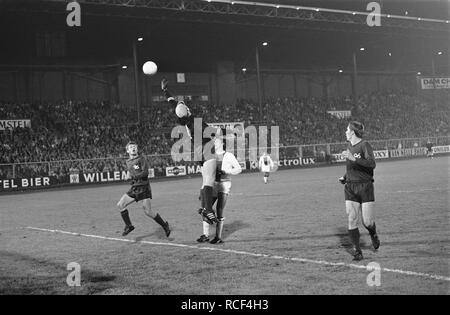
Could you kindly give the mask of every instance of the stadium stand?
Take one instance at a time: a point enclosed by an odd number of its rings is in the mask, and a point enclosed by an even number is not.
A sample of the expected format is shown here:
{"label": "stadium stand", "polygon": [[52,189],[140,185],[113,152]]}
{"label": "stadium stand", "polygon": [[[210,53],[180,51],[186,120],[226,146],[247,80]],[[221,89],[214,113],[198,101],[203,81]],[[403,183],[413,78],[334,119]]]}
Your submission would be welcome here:
{"label": "stadium stand", "polygon": [[[170,148],[174,141],[170,137],[170,130],[176,123],[174,115],[165,103],[154,103],[151,108],[144,110],[142,124],[137,124],[135,111],[117,104],[106,102],[89,103],[85,102],[62,101],[56,104],[46,103],[20,104],[0,102],[0,120],[29,119],[33,122],[31,128],[20,128],[0,132],[1,151],[0,156],[0,164],[26,163],[15,168],[15,177],[45,175],[63,176],[77,170],[85,172],[101,172],[124,169],[125,152],[124,146],[131,138],[139,143],[143,152],[152,156],[152,167],[159,168],[174,165],[170,157]],[[210,122],[217,122],[221,116],[221,122],[243,122],[247,125],[280,125],[280,146],[345,142],[343,131],[349,119],[361,120],[367,127],[367,138],[376,140],[450,135],[450,116],[448,110],[448,94],[441,94],[435,101],[422,96],[391,92],[362,95],[355,106],[348,97],[329,100],[314,98],[282,98],[266,100],[261,115],[255,102],[242,99],[232,106],[218,107],[203,103],[189,104],[194,113],[200,113]],[[351,110],[351,118],[339,119],[327,113],[328,110]],[[12,178],[11,168],[0,167],[0,178]],[[44,163],[31,163],[32,162],[62,161],[51,165]]]}

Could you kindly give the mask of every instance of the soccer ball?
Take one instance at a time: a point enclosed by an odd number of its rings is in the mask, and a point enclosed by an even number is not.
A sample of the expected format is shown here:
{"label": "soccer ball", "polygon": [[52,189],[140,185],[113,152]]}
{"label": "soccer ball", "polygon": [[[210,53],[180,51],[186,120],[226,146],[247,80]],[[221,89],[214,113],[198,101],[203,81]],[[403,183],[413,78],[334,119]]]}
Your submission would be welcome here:
{"label": "soccer ball", "polygon": [[142,68],[144,73],[145,74],[150,76],[156,74],[157,70],[157,66],[154,62],[150,61],[146,61],[148,62],[145,62]]}

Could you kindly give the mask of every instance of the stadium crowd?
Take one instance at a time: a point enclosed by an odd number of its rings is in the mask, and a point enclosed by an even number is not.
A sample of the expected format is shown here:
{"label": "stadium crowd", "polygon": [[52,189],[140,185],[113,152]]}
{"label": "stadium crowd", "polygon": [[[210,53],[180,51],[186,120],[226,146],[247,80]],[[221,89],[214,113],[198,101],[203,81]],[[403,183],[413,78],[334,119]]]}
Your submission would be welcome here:
{"label": "stadium crowd", "polygon": [[[120,105],[107,102],[86,102],[62,101],[57,104],[49,103],[17,104],[5,102],[0,102],[0,120],[23,119],[31,119],[31,128],[20,128],[0,131],[0,178],[27,177],[43,175],[64,176],[76,171],[91,172],[122,171],[125,167],[126,153],[123,146],[131,139],[139,143],[142,152],[151,156],[151,166],[162,169],[166,166],[174,165],[170,156],[170,150],[174,140],[170,138],[171,128],[176,125],[175,114],[168,108],[166,103],[154,103],[151,108],[143,109],[141,124],[136,124],[137,116],[135,111]],[[368,95],[362,95],[355,105],[349,97],[327,100],[316,98],[289,98],[267,99],[260,114],[257,103],[247,100],[239,100],[231,106],[213,106],[204,102],[189,105],[193,113],[198,113],[208,122],[244,122],[245,126],[252,125],[280,125],[280,146],[345,142],[344,132],[349,119],[362,121],[366,126],[368,139],[406,138],[450,135],[450,116],[448,110],[448,95],[443,95],[435,101],[426,98],[404,93],[376,93]],[[351,118],[340,119],[329,114],[327,110],[351,110]],[[14,172],[11,164],[24,163],[15,165]]]}

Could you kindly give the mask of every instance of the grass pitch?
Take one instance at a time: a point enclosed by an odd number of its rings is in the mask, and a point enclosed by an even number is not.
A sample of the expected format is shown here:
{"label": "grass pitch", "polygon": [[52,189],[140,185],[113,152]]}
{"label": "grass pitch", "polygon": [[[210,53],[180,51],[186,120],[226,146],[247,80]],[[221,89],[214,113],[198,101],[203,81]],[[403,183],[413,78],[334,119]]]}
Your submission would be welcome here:
{"label": "grass pitch", "polygon": [[[347,235],[343,188],[336,179],[345,173],[345,166],[287,170],[271,174],[269,185],[264,184],[261,174],[244,174],[233,177],[232,193],[225,210],[224,245],[199,244],[195,241],[202,232],[201,217],[196,213],[201,178],[152,182],[153,208],[169,221],[174,231],[168,240],[159,226],[144,215],[139,203],[128,208],[136,230],[123,239],[121,235],[123,224],[115,205],[120,197],[128,188],[127,184],[49,190],[0,196],[0,294],[256,294],[450,294],[449,157],[439,157],[434,159],[403,160],[378,163],[375,173],[376,219],[381,245],[377,252],[372,251],[369,236],[361,227],[364,260],[355,264],[351,260]],[[67,266],[71,261],[81,265],[81,287],[70,287],[66,284]],[[381,286],[369,287],[366,281],[369,272],[364,267],[371,262],[377,262],[381,267]],[[26,227],[73,232],[81,235],[30,229]]]}

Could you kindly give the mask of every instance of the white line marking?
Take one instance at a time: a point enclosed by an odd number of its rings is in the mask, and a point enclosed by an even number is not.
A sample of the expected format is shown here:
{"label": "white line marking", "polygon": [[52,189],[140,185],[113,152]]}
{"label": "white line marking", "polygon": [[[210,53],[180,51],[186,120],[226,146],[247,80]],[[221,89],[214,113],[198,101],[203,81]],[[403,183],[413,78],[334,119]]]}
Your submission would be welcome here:
{"label": "white line marking", "polygon": [[428,188],[426,189],[411,190],[399,191],[387,191],[386,193],[394,194],[397,193],[418,193],[422,192],[437,191],[448,191],[448,189],[442,188]]}
{"label": "white line marking", "polygon": [[[139,241],[127,239],[102,236],[71,232],[59,230],[46,229],[33,227],[25,227],[31,230],[55,233],[77,236],[81,236],[106,240],[134,243],[138,243],[154,245],[177,247],[210,251],[223,252],[256,257],[260,257],[272,259],[283,260],[314,264],[330,266],[339,266],[357,269],[362,269],[370,271],[365,265],[349,264],[342,262],[331,262],[320,260],[309,259],[266,254],[254,253],[245,251],[241,251],[229,249],[206,247],[176,243],[159,242],[149,241]],[[381,268],[381,271],[413,276],[415,276],[444,281],[450,281],[450,277],[444,276],[404,270],[387,268]]]}

